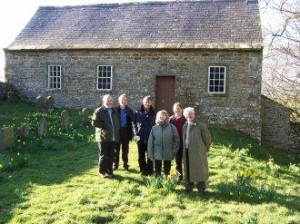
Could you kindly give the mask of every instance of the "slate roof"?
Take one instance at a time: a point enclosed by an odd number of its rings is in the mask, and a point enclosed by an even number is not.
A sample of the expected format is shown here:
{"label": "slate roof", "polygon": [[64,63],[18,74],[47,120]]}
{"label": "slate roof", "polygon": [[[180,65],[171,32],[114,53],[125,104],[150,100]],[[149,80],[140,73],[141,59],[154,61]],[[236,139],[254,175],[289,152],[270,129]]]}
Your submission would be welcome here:
{"label": "slate roof", "polygon": [[27,25],[12,44],[8,46],[7,50],[44,49],[75,49],[148,48],[216,48],[229,49],[233,48],[256,49],[262,49],[262,39],[258,3],[247,3],[247,0],[200,0],[202,1],[163,2],[114,4],[107,4],[80,6],[48,7],[40,7]]}

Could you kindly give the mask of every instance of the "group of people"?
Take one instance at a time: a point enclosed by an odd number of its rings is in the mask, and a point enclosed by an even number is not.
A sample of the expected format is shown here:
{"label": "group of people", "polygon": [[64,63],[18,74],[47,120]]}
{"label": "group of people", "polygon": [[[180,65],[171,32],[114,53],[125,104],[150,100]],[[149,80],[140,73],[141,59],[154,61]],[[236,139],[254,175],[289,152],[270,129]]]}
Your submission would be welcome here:
{"label": "group of people", "polygon": [[165,175],[169,176],[171,168],[171,161],[175,158],[177,175],[180,180],[185,179],[186,183],[185,191],[189,192],[193,190],[193,183],[197,183],[197,190],[201,193],[205,192],[206,187],[205,183],[208,179],[208,170],[207,153],[209,150],[211,142],[211,137],[207,126],[202,122],[196,121],[194,108],[190,107],[185,108],[179,103],[173,104],[173,110],[174,114],[170,117],[166,110],[161,110],[156,112],[151,103],[150,96],[145,96],[142,101],[142,105],[137,111],[133,112],[127,104],[128,100],[125,94],[120,95],[118,101],[118,106],[113,107],[113,97],[108,94],[103,96],[103,104],[93,112],[92,123],[96,130],[95,135],[99,150],[99,176],[104,178],[113,176],[113,170],[119,169],[120,159],[120,153],[122,152],[123,169],[129,170],[128,158],[129,150],[129,142],[134,139],[137,143],[138,153],[138,162],[141,175],[152,175],[161,176],[162,168]]}

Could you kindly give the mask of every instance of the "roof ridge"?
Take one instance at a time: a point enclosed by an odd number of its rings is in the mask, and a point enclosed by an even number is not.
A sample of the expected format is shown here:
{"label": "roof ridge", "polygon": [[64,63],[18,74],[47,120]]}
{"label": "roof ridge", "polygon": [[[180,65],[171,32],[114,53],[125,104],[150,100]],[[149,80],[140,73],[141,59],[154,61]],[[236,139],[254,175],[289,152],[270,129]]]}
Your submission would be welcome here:
{"label": "roof ridge", "polygon": [[54,6],[50,6],[44,5],[46,6],[40,6],[39,9],[60,9],[79,8],[91,8],[95,7],[96,8],[103,7],[107,7],[130,6],[149,5],[165,5],[177,3],[178,4],[187,4],[192,2],[193,3],[198,2],[196,3],[215,2],[240,2],[242,1],[247,2],[247,0],[179,0],[165,1],[161,0],[163,1],[158,1],[152,2],[154,1],[137,2],[117,3],[106,3],[79,5],[74,5]]}

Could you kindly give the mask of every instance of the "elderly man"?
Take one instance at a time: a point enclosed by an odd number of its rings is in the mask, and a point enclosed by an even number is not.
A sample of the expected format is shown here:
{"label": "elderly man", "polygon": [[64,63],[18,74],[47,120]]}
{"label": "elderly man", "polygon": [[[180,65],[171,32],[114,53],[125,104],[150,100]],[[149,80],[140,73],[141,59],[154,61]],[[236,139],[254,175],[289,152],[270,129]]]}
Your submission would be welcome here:
{"label": "elderly man", "polygon": [[207,153],[209,150],[211,143],[211,138],[210,133],[207,127],[204,123],[196,121],[194,108],[189,107],[184,109],[183,115],[184,115],[187,121],[183,127],[183,135],[182,133],[183,141],[183,151],[184,171],[186,182],[186,192],[192,192],[193,182],[197,182],[197,188],[199,193],[204,193],[206,188],[205,183],[208,179],[208,168]]}
{"label": "elderly man", "polygon": [[128,161],[129,147],[129,141],[132,140],[133,136],[133,127],[134,113],[129,107],[127,104],[128,100],[126,94],[121,94],[118,99],[119,105],[115,108],[118,113],[120,117],[120,127],[121,125],[120,134],[120,141],[117,147],[116,146],[114,165],[114,169],[117,170],[119,166],[119,163],[120,151],[122,147],[122,152],[123,168],[128,171],[129,169]]}
{"label": "elderly man", "polygon": [[103,105],[96,109],[93,114],[92,119],[92,124],[96,130],[96,141],[98,142],[99,152],[99,177],[113,177],[113,169],[114,151],[119,141],[120,125],[120,121],[119,116],[117,112],[113,107],[113,100],[112,96],[107,94],[103,96]]}

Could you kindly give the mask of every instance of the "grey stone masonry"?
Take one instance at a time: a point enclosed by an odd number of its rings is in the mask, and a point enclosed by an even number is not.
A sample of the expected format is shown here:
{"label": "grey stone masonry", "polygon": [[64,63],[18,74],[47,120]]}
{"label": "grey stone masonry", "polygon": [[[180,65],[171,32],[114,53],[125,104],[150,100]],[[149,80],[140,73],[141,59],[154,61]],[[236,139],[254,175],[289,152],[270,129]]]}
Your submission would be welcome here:
{"label": "grey stone masonry", "polygon": [[38,131],[39,136],[46,136],[48,129],[48,123],[46,119],[44,118],[42,118],[39,124]]}
{"label": "grey stone masonry", "polygon": [[29,124],[25,123],[23,123],[18,129],[18,137],[17,135],[18,140],[24,141],[29,135],[30,128]]}
{"label": "grey stone masonry", "polygon": [[0,128],[0,150],[8,149],[8,148],[12,147],[15,139],[14,132],[13,128],[11,127],[2,127],[4,128]]}
{"label": "grey stone masonry", "polygon": [[300,154],[300,123],[291,123],[291,130],[289,136],[289,150],[292,152],[296,152],[294,153]]}
{"label": "grey stone masonry", "polygon": [[54,109],[54,98],[52,96],[48,96],[45,100],[45,104],[47,109],[51,111],[52,110]]}
{"label": "grey stone masonry", "polygon": [[45,97],[41,96],[37,96],[36,99],[36,107],[37,111],[41,112],[46,110],[47,108],[46,101]]}
{"label": "grey stone masonry", "polygon": [[61,113],[61,122],[63,126],[68,126],[70,123],[70,119],[69,114],[67,110],[63,110]]}
{"label": "grey stone masonry", "polygon": [[90,124],[90,120],[89,116],[91,113],[89,109],[87,108],[83,108],[79,114],[80,114],[80,120],[81,118],[80,122],[82,125],[86,125]]}
{"label": "grey stone masonry", "polygon": [[270,146],[277,148],[288,150],[289,148],[289,134],[291,129],[290,124],[290,117],[291,111],[287,108],[280,104],[262,95],[262,108],[261,112],[262,120],[262,144]]}
{"label": "grey stone masonry", "polygon": [[[124,49],[122,50],[85,50],[11,51],[6,51],[6,78],[9,84],[13,85],[19,92],[33,101],[40,95],[50,95],[54,98],[55,106],[62,107],[81,108],[85,107],[94,108],[100,103],[103,94],[112,94],[116,105],[118,96],[123,93],[128,94],[130,107],[134,110],[140,106],[142,98],[146,95],[151,95],[155,107],[155,84],[156,76],[172,76],[176,77],[175,100],[181,102],[186,106],[193,106],[200,117],[211,125],[216,125],[245,132],[259,140],[261,135],[261,118],[260,114],[261,96],[261,72],[262,50],[224,50],[220,49],[210,50],[197,49],[165,50],[134,50]],[[208,94],[208,66],[226,66],[227,70],[226,83],[226,94]],[[105,91],[97,90],[97,65],[112,65],[112,90]],[[48,65],[61,65],[61,89],[48,89]]]}

